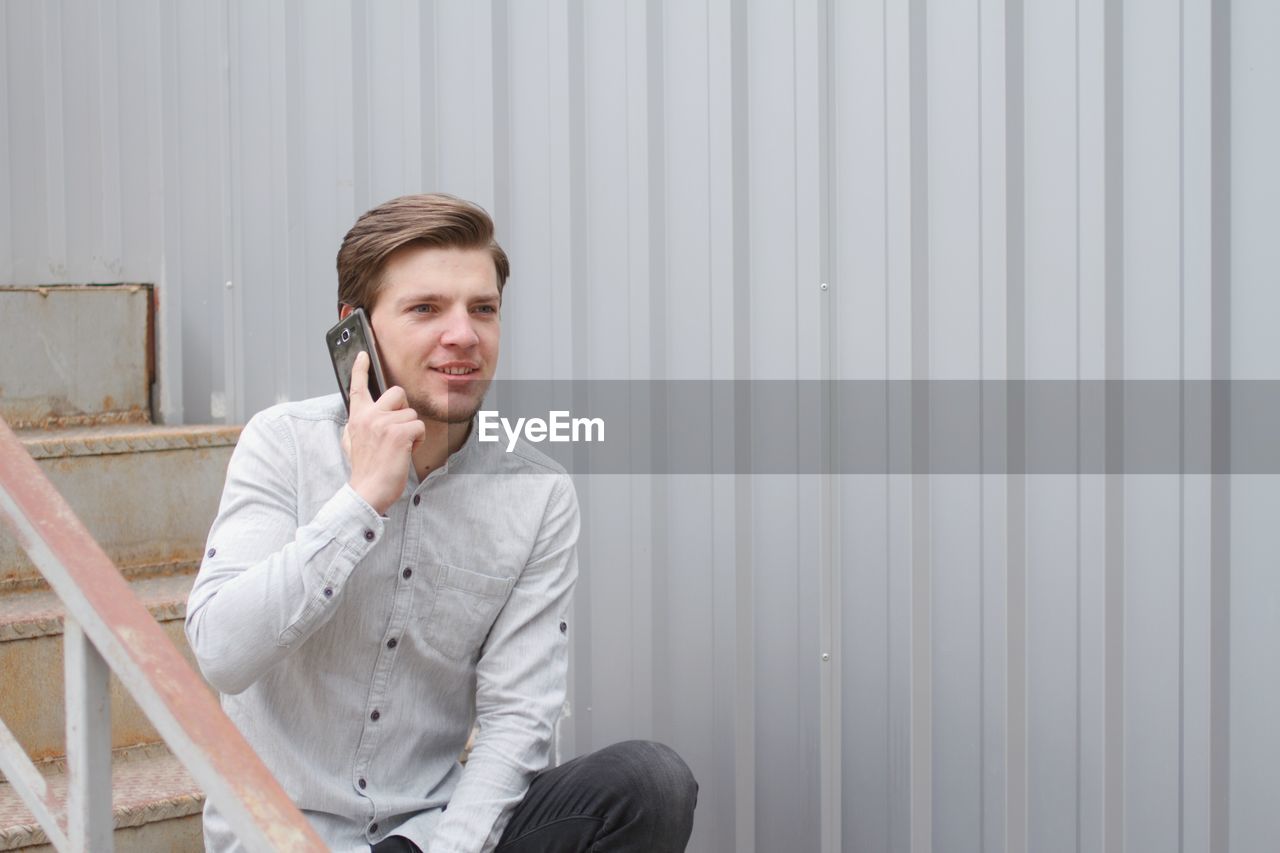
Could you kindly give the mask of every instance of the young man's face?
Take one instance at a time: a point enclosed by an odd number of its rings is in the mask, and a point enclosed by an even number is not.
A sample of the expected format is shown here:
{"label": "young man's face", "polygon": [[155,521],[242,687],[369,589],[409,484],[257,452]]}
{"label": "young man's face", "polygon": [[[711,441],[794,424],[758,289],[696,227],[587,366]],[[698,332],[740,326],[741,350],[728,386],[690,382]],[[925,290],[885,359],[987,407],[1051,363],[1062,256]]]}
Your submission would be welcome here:
{"label": "young man's face", "polygon": [[495,265],[488,249],[435,248],[412,245],[399,249],[389,257],[383,268],[382,283],[370,318],[387,382],[404,388],[410,406],[424,419],[453,423],[469,421],[481,405],[499,356],[500,302]]}

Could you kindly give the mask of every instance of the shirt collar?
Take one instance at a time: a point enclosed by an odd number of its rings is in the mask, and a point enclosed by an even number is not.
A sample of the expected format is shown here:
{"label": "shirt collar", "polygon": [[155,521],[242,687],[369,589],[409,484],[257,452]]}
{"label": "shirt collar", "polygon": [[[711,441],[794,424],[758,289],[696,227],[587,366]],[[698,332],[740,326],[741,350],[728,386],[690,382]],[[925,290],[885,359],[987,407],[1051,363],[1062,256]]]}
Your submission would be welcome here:
{"label": "shirt collar", "polygon": [[468,434],[462,445],[455,451],[448,456],[442,468],[446,472],[459,470],[465,461],[474,456],[478,442],[478,431],[476,427],[476,419],[474,415],[468,426]]}

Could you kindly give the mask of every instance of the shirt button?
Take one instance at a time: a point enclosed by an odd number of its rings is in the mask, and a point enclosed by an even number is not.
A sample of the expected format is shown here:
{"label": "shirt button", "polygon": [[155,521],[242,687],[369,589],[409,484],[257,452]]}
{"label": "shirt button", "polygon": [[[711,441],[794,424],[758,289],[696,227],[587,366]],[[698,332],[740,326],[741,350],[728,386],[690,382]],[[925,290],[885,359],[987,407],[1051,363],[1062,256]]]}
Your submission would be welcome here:
{"label": "shirt button", "polygon": [[332,588],[325,588],[323,591],[324,596],[327,598],[332,597],[333,593]]}
{"label": "shirt button", "polygon": [[378,825],[376,822],[369,825],[369,830],[368,830],[370,834],[376,834],[378,830]]}
{"label": "shirt button", "polygon": [[380,712],[376,709],[371,712],[370,717],[371,720],[376,722],[380,717]]}
{"label": "shirt button", "polygon": [[364,532],[364,538],[368,541],[373,541],[375,537],[375,533],[370,529],[366,529]]}
{"label": "shirt button", "polygon": [[409,579],[412,575],[412,568],[407,567],[403,569],[402,576],[405,579]]}
{"label": "shirt button", "polygon": [[216,553],[216,548],[210,548],[207,553],[207,557],[210,558],[214,557]]}
{"label": "shirt button", "polygon": [[414,506],[418,506],[421,500],[421,496],[416,494],[413,498],[413,502]]}
{"label": "shirt button", "polygon": [[393,649],[397,647],[398,642],[396,638],[392,638],[387,641],[387,649]]}
{"label": "shirt button", "polygon": [[366,781],[364,778],[360,778],[357,783],[360,789],[366,789]]}

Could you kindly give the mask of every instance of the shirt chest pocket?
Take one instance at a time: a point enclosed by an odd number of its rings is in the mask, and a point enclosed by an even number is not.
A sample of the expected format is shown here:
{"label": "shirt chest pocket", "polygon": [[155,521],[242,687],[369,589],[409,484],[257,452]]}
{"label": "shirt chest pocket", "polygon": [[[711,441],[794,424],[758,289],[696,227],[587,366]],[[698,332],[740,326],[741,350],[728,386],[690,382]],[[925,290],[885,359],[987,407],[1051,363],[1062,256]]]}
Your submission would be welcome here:
{"label": "shirt chest pocket", "polygon": [[514,579],[495,577],[447,565],[439,565],[433,603],[421,626],[423,638],[426,642],[446,656],[458,659],[467,659],[475,656],[502,608],[514,583]]}

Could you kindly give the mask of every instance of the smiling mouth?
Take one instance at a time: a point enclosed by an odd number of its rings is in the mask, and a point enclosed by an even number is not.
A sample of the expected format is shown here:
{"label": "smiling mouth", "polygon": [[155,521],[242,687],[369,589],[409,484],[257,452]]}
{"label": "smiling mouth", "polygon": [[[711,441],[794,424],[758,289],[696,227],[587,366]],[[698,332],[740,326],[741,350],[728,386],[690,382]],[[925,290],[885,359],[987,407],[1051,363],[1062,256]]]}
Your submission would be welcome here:
{"label": "smiling mouth", "polygon": [[469,375],[478,372],[479,369],[474,367],[453,366],[449,367],[444,367],[430,368],[434,371],[450,376],[460,377]]}

